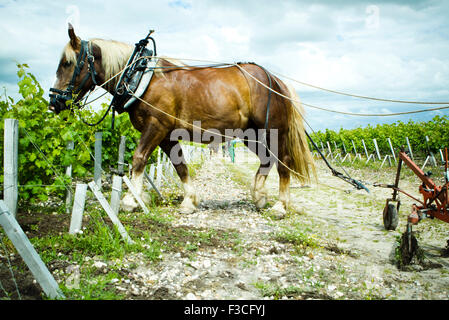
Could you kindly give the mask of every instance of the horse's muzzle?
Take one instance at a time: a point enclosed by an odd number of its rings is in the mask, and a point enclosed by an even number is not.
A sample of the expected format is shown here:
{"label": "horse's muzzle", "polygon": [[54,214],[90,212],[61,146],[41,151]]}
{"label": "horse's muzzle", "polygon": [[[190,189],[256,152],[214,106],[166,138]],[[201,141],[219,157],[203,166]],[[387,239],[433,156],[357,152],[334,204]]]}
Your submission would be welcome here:
{"label": "horse's muzzle", "polygon": [[50,88],[50,92],[55,92],[49,94],[50,99],[49,108],[49,109],[57,114],[58,114],[63,110],[69,109],[70,108],[66,105],[68,101],[72,100],[72,95],[71,91],[65,90],[67,91],[63,91],[55,88]]}

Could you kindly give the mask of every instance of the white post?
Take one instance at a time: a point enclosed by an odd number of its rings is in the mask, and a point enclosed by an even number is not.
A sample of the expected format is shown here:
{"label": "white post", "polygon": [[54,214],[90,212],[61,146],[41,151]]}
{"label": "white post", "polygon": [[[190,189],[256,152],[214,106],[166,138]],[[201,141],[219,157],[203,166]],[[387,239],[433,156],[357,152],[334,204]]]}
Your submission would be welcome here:
{"label": "white post", "polygon": [[[70,213],[72,202],[72,197],[73,193],[72,186],[71,181],[72,183],[72,164],[71,164],[66,167],[66,175],[70,177],[70,185],[68,186],[66,198],[66,213]],[[69,150],[69,151],[74,149],[74,143],[73,141],[69,141],[67,145],[67,150]]]}
{"label": "white post", "polygon": [[353,140],[351,140],[352,142],[353,147],[355,155],[357,155],[357,150],[355,144]]}
{"label": "white post", "polygon": [[84,212],[85,203],[87,188],[87,184],[77,184],[76,187],[73,207],[71,221],[69,230],[69,234],[75,234],[81,230],[83,212]]}
{"label": "white post", "polygon": [[430,158],[430,156],[427,156],[423,165],[421,168],[422,172],[423,171],[427,163]]}
{"label": "white post", "polygon": [[368,157],[369,159],[369,156],[365,143],[363,139],[362,138],[362,142],[367,159]]}
{"label": "white post", "polygon": [[149,210],[148,209],[145,205],[143,201],[139,195],[138,195],[136,190],[127,176],[123,176],[123,180],[140,206],[141,206],[145,214],[149,214]]}
{"label": "white post", "polygon": [[406,136],[406,140],[410,155],[412,160],[414,161],[414,158],[411,146],[409,140],[408,136],[407,138]]}
{"label": "white post", "polygon": [[[144,177],[145,177],[147,182],[149,183],[146,185],[154,189],[160,198],[164,199],[162,195],[157,188],[154,183],[152,178],[147,174],[146,170],[144,170]],[[153,168],[153,175],[154,173],[154,167],[153,165],[149,168]]]}
{"label": "white post", "polygon": [[18,129],[18,120],[14,119],[5,119],[4,126],[4,200],[12,215],[16,217],[17,212],[18,190]]}
{"label": "white post", "polygon": [[162,167],[160,163],[158,163],[156,169],[156,184],[157,188],[160,188],[162,184]]}
{"label": "white post", "polygon": [[379,150],[377,143],[377,141],[378,140],[374,139],[373,140],[375,147],[376,152],[379,160],[381,160],[381,158]]}
{"label": "white post", "polygon": [[329,141],[327,141],[327,147],[328,145],[329,154],[331,155],[332,161],[334,158],[334,156],[333,156]]}
{"label": "white post", "polygon": [[344,141],[342,141],[343,147],[345,154],[345,155],[348,154]]}
{"label": "white post", "polygon": [[122,177],[120,176],[114,175],[113,178],[112,188],[110,201],[110,205],[115,215],[118,215],[119,210],[120,206],[120,201],[122,190]]}
{"label": "white post", "polygon": [[[429,149],[430,156],[434,166],[436,167],[437,165],[436,159],[435,158],[433,152],[430,151],[430,146]],[[428,147],[429,141],[430,143],[428,136],[424,137],[426,138],[427,145]]]}
{"label": "white post", "polygon": [[155,166],[153,162],[150,166],[149,175],[150,179],[153,181],[155,180]]}
{"label": "white post", "polygon": [[372,156],[373,158],[373,162],[374,160],[374,155],[372,154],[370,155],[369,156],[366,162],[364,163],[367,164],[370,160]]}
{"label": "white post", "polygon": [[112,209],[97,185],[94,181],[92,181],[87,184],[92,191],[113,223],[117,228],[123,239],[129,243],[129,244],[133,244],[134,242],[129,236],[126,230],[112,210]]}
{"label": "white post", "polygon": [[390,138],[387,138],[387,139],[389,143],[393,158],[396,164],[396,158],[393,146]]}
{"label": "white post", "polygon": [[58,298],[63,299],[65,298],[54,278],[45,265],[37,252],[10,211],[4,201],[0,200],[0,224],[18,252],[47,296],[54,299]]}
{"label": "white post", "polygon": [[121,177],[124,173],[124,157],[126,145],[126,136],[121,136],[120,141],[119,147],[118,162],[118,173]]}
{"label": "white post", "polygon": [[102,186],[101,178],[102,172],[101,164],[102,158],[102,132],[96,132],[95,135],[95,153],[94,174],[94,180],[100,190]]}

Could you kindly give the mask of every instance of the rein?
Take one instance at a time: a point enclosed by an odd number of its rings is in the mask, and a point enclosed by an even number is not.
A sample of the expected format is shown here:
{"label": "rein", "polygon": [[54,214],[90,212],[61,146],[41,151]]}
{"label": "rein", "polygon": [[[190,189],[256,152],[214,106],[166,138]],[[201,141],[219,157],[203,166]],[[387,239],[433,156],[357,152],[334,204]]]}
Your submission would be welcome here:
{"label": "rein", "polygon": [[[65,104],[73,98],[73,94],[78,94],[83,88],[89,78],[93,80],[93,88],[97,85],[95,78],[97,74],[94,65],[94,57],[91,52],[90,42],[82,40],[80,52],[70,83],[66,90],[61,90],[50,87],[50,92],[54,92],[57,94],[50,94],[51,101],[59,101]],[[139,68],[138,63],[142,58],[149,58],[143,55],[144,50],[149,42],[148,40],[152,40],[154,51],[150,51],[151,55],[150,60],[153,56],[157,56],[155,40],[150,36],[154,31],[150,30],[149,34],[143,39],[138,42],[124,69],[120,72],[121,75],[115,89],[114,96],[108,108],[100,119],[94,123],[89,123],[79,116],[83,123],[89,126],[95,126],[100,124],[106,117],[111,109],[113,113],[111,126],[113,130],[114,128],[116,105],[113,103],[118,96],[123,96],[125,90],[132,95],[143,102],[147,103],[135,95],[128,87],[126,81],[131,77],[135,69]],[[352,178],[348,175],[344,175],[333,168],[319,149],[306,130],[306,135],[331,171],[333,175],[341,179],[359,189],[365,189],[369,194],[369,190],[359,181]],[[248,62],[261,68],[266,74],[268,81],[268,86],[255,79],[258,82],[268,89],[268,97],[265,121],[265,130],[262,142],[270,153],[273,153],[269,149],[266,142],[266,131],[268,127],[269,115],[272,91],[292,101],[292,99],[284,96],[273,90],[272,85],[272,78],[269,72],[261,66],[252,62]],[[240,63],[229,64],[223,63],[218,63],[213,65],[203,66],[166,66],[152,67],[152,69],[183,69],[190,70],[199,68],[237,66],[241,70]],[[74,89],[75,80],[80,75],[85,63],[86,55],[88,64],[88,72],[81,82],[78,88]],[[287,166],[278,159],[283,165],[292,170]],[[297,108],[293,108],[298,112]]]}

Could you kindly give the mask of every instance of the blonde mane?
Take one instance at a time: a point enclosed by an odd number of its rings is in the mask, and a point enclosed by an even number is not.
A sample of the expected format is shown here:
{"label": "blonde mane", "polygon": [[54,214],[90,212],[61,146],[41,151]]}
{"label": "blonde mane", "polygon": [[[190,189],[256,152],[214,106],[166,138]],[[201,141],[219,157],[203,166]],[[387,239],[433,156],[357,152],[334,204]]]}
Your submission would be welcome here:
{"label": "blonde mane", "polygon": [[[133,51],[134,47],[126,43],[112,40],[94,39],[90,39],[91,42],[99,47],[101,51],[102,62],[102,66],[105,73],[105,82],[117,74],[125,68],[127,62]],[[106,85],[106,89],[110,91],[114,89],[119,77],[113,80],[115,81],[111,81]]]}
{"label": "blonde mane", "polygon": [[[124,69],[135,47],[126,43],[113,40],[107,40],[94,38],[89,41],[97,46],[101,49],[102,65],[105,75],[105,81],[110,79]],[[179,60],[163,56],[158,59],[156,67],[161,67],[169,65],[179,66],[179,67],[184,68],[188,67],[186,64]],[[62,55],[69,62],[76,64],[77,57],[75,51],[69,42],[64,48]],[[113,92],[119,77],[117,77],[112,81],[108,82],[105,87],[108,91]],[[166,70],[162,68],[157,68],[153,71],[155,75],[164,77],[164,73]]]}

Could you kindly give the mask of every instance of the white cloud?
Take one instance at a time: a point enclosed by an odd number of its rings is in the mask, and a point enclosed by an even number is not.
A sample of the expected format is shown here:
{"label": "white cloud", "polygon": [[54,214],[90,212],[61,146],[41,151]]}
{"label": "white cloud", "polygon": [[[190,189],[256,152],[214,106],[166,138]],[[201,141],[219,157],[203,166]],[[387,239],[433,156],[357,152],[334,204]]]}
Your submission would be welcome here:
{"label": "white cloud", "polygon": [[[74,22],[77,34],[84,38],[100,37],[134,43],[143,37],[150,28],[155,28],[159,54],[170,56],[220,61],[254,61],[270,69],[319,86],[359,94],[391,98],[430,100],[449,100],[449,45],[447,37],[449,4],[444,1],[416,1],[411,3],[400,1],[376,1],[374,7],[372,1],[322,1],[312,4],[297,1],[263,2],[254,0],[240,1],[174,0],[166,2],[156,1],[137,2],[103,1],[54,2],[25,0],[20,2],[7,1],[0,5],[0,40],[3,44],[0,48],[0,86],[7,86],[9,95],[15,95],[15,61],[29,63],[32,71],[47,90],[52,84],[60,52],[67,41],[67,21]],[[374,104],[321,92],[296,84],[303,102],[355,112],[387,109],[393,111],[411,109],[403,105]],[[335,115],[307,109],[310,120],[316,127],[350,125],[367,121],[348,117],[335,119]],[[384,118],[372,121],[390,121]],[[329,121],[323,122],[323,117],[328,117]]]}

